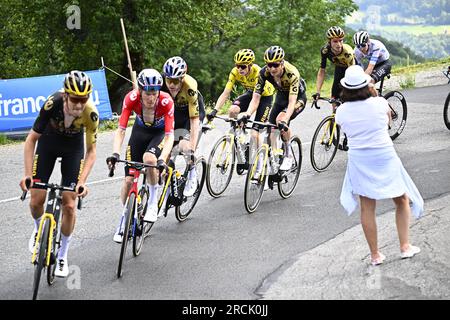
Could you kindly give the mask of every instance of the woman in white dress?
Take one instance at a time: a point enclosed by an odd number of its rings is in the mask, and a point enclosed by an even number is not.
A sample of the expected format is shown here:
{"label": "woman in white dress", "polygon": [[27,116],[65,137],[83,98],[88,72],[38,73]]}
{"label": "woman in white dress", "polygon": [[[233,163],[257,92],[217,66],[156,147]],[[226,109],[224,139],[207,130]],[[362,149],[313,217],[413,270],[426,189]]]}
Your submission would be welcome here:
{"label": "woman in white dress", "polygon": [[346,69],[345,76],[340,82],[343,87],[342,98],[344,102],[336,111],[336,121],[347,136],[349,149],[347,167],[340,198],[341,203],[349,215],[354,212],[358,204],[357,199],[359,195],[361,211],[361,221],[364,233],[369,246],[371,257],[371,265],[377,265],[383,263],[385,257],[378,249],[376,218],[375,210],[376,206],[376,200],[393,198],[396,208],[396,222],[400,246],[401,258],[410,258],[420,252],[419,248],[409,243],[409,222],[411,210],[417,219],[423,214],[423,200],[418,190],[406,171],[394,148],[388,132],[388,126],[390,119],[390,109],[386,100],[378,95],[369,78],[360,66],[354,65]]}

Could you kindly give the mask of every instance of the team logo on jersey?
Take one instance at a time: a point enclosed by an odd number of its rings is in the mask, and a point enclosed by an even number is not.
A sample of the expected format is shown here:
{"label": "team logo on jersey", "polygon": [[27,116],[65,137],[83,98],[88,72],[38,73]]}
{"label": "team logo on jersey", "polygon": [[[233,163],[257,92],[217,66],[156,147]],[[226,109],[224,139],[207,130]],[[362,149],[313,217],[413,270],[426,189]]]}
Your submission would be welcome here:
{"label": "team logo on jersey", "polygon": [[196,94],[194,90],[190,89],[188,89],[188,95],[192,97],[196,95],[194,94]]}
{"label": "team logo on jersey", "polygon": [[44,106],[44,110],[48,111],[49,110],[53,107],[53,98],[55,97],[51,96],[47,99],[47,100]]}
{"label": "team logo on jersey", "polygon": [[138,92],[134,91],[130,94],[130,99],[131,101],[135,101],[137,98],[137,93]]}
{"label": "team logo on jersey", "polygon": [[328,52],[328,48],[326,47],[325,46],[322,50],[322,54],[326,55]]}
{"label": "team logo on jersey", "polygon": [[164,98],[163,100],[162,98],[161,105],[163,106],[167,106],[169,103],[169,99],[168,98]]}
{"label": "team logo on jersey", "polygon": [[90,117],[93,122],[97,122],[98,118],[98,114],[95,112],[91,112],[90,115]]}

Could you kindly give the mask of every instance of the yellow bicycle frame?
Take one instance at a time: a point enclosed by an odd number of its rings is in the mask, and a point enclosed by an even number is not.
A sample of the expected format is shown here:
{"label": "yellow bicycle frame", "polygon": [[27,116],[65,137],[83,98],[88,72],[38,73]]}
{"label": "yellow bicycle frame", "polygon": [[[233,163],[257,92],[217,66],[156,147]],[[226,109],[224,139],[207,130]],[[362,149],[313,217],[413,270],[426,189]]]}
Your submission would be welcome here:
{"label": "yellow bicycle frame", "polygon": [[[336,129],[337,124],[335,123],[337,122],[333,121],[333,126],[329,140],[327,144],[329,147],[332,143],[333,139]],[[326,134],[330,131],[329,130],[330,122],[328,122],[327,126],[320,141],[324,142]],[[334,121],[334,113],[332,116]]]}
{"label": "yellow bicycle frame", "polygon": [[[227,152],[226,158],[225,161],[225,167],[227,167],[230,162],[230,159],[232,156],[233,147],[234,143],[234,139],[235,135],[231,133],[229,133],[224,136],[228,136],[230,140],[230,144],[231,152],[229,152],[225,151],[226,147],[226,142],[222,148],[220,155],[217,159],[221,159],[222,158],[222,154],[223,152]],[[215,163],[215,166],[219,165],[217,164],[219,163]]]}
{"label": "yellow bicycle frame", "polygon": [[[56,222],[53,215],[54,214],[46,213],[42,216],[40,223],[32,256],[32,264],[34,264],[36,260],[37,252],[37,247],[39,243],[39,241],[42,235],[42,230],[45,220],[49,220],[50,222],[50,228],[49,233],[47,253],[46,262],[46,266],[50,266],[51,245],[53,240],[53,236],[54,230],[56,227]],[[42,248],[39,249],[42,250]]]}
{"label": "yellow bicycle frame", "polygon": [[173,168],[169,166],[167,170],[168,170],[167,176],[165,180],[166,181],[164,187],[163,191],[160,197],[158,204],[158,209],[160,209],[162,207],[164,199],[171,181],[171,180],[173,173]]}

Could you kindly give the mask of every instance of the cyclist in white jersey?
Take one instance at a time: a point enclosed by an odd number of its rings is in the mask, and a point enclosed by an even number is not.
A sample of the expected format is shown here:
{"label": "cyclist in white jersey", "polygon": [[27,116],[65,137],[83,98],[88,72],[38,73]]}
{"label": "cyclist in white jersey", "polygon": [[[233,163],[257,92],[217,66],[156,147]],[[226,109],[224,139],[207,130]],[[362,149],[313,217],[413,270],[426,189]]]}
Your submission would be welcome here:
{"label": "cyclist in white jersey", "polygon": [[371,82],[375,83],[381,80],[385,76],[390,73],[392,65],[389,60],[390,55],[384,44],[380,40],[370,39],[367,31],[359,31],[353,35],[353,41],[355,45],[355,49],[354,53],[357,64],[364,68],[363,62],[368,61],[365,73],[371,76]]}

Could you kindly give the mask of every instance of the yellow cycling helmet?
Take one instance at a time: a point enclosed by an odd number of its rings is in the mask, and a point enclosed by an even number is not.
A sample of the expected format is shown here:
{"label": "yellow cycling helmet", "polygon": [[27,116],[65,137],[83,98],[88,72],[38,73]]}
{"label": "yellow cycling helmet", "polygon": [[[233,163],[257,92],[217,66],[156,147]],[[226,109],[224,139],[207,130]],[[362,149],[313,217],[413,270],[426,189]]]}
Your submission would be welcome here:
{"label": "yellow cycling helmet", "polygon": [[85,73],[81,71],[74,70],[66,74],[64,81],[64,91],[69,94],[72,94],[78,96],[85,96],[91,93],[93,88],[92,82],[89,76]]}
{"label": "yellow cycling helmet", "polygon": [[234,61],[236,64],[243,65],[249,65],[253,63],[255,59],[255,55],[253,51],[250,49],[241,49],[236,53],[234,57]]}
{"label": "yellow cycling helmet", "polygon": [[331,40],[331,39],[336,38],[344,38],[345,34],[344,30],[341,27],[337,26],[333,26],[328,29],[326,33],[327,38]]}
{"label": "yellow cycling helmet", "polygon": [[264,57],[264,61],[267,63],[275,62],[279,62],[283,60],[285,55],[284,50],[279,46],[270,46],[265,52]]}

